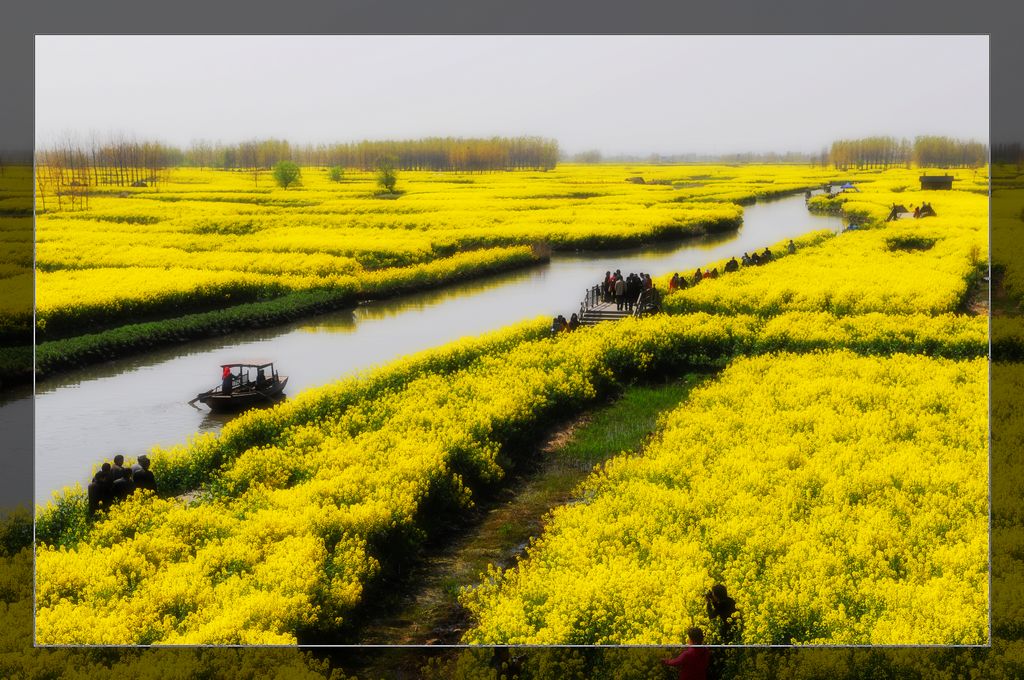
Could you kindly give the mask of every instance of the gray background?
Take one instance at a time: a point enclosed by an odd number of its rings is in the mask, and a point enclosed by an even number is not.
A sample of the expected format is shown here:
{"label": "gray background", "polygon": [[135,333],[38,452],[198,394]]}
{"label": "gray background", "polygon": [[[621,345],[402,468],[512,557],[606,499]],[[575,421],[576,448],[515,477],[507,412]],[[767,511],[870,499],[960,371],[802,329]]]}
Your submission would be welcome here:
{"label": "gray background", "polygon": [[[72,33],[298,33],[448,34],[453,33],[617,33],[784,33],[948,33],[991,34],[991,144],[1024,142],[1024,107],[1020,85],[1020,69],[1024,61],[1024,42],[1017,36],[1021,22],[1019,3],[936,0],[906,3],[867,1],[837,3],[785,0],[769,3],[758,0],[687,3],[659,0],[630,3],[619,0],[506,1],[478,0],[435,2],[412,0],[332,2],[250,0],[246,3],[181,0],[172,3],[110,2],[6,3],[0,25],[0,149],[30,149],[33,138],[33,35]],[[3,423],[2,451],[5,473],[0,479],[1,506],[29,505],[32,499],[30,434],[32,413],[24,408]],[[884,107],[889,92],[858,93]],[[69,59],[65,69],[67,79],[76,79],[76,63]],[[145,60],[145,54],[126,54],[125,60]],[[993,250],[1008,249],[1008,244],[993,242]]]}

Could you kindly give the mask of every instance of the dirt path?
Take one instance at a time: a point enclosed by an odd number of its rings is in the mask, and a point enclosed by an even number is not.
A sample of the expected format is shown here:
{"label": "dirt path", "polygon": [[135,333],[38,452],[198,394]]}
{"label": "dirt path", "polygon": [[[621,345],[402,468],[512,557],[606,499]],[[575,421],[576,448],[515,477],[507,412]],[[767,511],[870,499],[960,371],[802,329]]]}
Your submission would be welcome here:
{"label": "dirt path", "polygon": [[[598,464],[625,451],[641,452],[658,426],[660,415],[679,406],[695,387],[712,378],[716,371],[696,371],[662,383],[630,386],[614,400],[549,430],[531,455],[517,458],[526,461],[504,482],[503,487],[426,546],[391,589],[373,601],[372,610],[354,625],[358,645],[458,645],[471,620],[457,600],[461,589],[481,582],[490,564],[504,569],[515,565],[532,538],[542,534],[549,510],[572,501],[576,488]],[[371,672],[375,662],[371,658],[362,666]]]}
{"label": "dirt path", "polygon": [[[967,314],[978,316],[988,316],[990,308],[990,291],[989,282],[987,279],[979,277],[970,290],[964,302],[962,311]],[[997,298],[997,292],[1002,290],[1002,285],[1001,277],[997,277],[992,283],[991,289],[992,297]]]}
{"label": "dirt path", "polygon": [[478,509],[461,535],[441,548],[427,552],[408,576],[407,582],[416,586],[382,604],[381,613],[362,627],[359,645],[457,645],[469,621],[457,599],[461,586],[478,582],[490,563],[504,568],[512,565],[524,551],[530,538],[541,533],[544,517],[548,510],[569,500],[576,485],[589,474],[593,465],[578,463],[557,454],[578,428],[590,421],[588,413],[551,431],[538,449],[538,464],[516,477],[485,507]]}

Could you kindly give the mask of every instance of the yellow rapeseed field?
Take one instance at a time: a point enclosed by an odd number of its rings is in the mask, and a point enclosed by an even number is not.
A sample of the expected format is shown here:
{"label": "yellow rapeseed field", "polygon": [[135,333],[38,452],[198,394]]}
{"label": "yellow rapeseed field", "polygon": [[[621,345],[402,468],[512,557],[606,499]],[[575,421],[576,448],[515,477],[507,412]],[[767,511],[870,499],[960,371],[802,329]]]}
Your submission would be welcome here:
{"label": "yellow rapeseed field", "polygon": [[[771,315],[786,311],[826,311],[839,315],[875,312],[905,314],[920,312],[930,314],[955,311],[967,293],[971,278],[988,259],[988,195],[971,190],[941,191],[892,191],[915,180],[920,171],[892,170],[873,180],[857,182],[861,192],[844,192],[836,203],[862,227],[811,247],[799,247],[795,255],[782,257],[767,267],[745,267],[670,295],[665,307],[672,312],[703,311],[728,314],[741,313]],[[883,222],[893,204],[920,205],[924,200],[932,204],[939,216]],[[786,255],[782,247],[774,247],[775,256]],[[667,288],[667,278],[661,279],[662,288]],[[722,272],[722,263],[715,263]]]}
{"label": "yellow rapeseed field", "polygon": [[716,384],[691,395],[690,403],[670,415],[657,442],[641,457],[615,459],[583,485],[581,502],[553,511],[546,530],[517,569],[491,574],[491,582],[468,591],[462,600],[480,620],[465,641],[483,644],[673,644],[694,624],[714,632],[702,596],[714,583],[727,583],[742,612],[742,641],[749,644],[859,644],[984,643],[987,638],[987,362],[952,362],[900,355],[883,359],[827,354],[766,356],[735,362]]}
{"label": "yellow rapeseed field", "polygon": [[[587,479],[575,503],[556,509],[526,558],[505,573],[494,569],[462,596],[476,623],[464,636],[471,643],[677,644],[687,626],[707,623],[700,594],[714,582],[727,582],[743,613],[742,640],[755,643],[983,643],[987,638],[987,318],[961,314],[963,300],[987,255],[985,184],[965,171],[960,191],[923,193],[914,190],[915,171],[846,172],[862,189],[833,202],[864,229],[801,239],[796,253],[670,294],[663,314],[545,338],[543,319],[446,346],[351,379],[306,392],[272,409],[244,414],[221,432],[152,456],[163,496],[137,495],[86,525],[82,490],[68,489],[37,516],[37,639],[44,643],[296,643],[305,630],[331,630],[348,623],[385,567],[417,549],[435,517],[469,508],[483,485],[500,483],[516,450],[550,422],[578,413],[628,380],[659,378],[690,367],[729,365],[717,383],[691,395],[641,456],[618,456]],[[411,176],[398,200],[372,199],[369,176],[336,186],[309,171],[304,190],[251,189],[251,178],[224,173],[233,184],[215,192],[198,171],[188,187],[95,199],[92,209],[108,218],[49,215],[54,247],[44,269],[53,307],[73,315],[74,280],[96,282],[119,271],[132,286],[122,298],[108,296],[95,305],[135,311],[162,294],[167,306],[191,290],[256,297],[317,286],[387,287],[392,273],[434,266],[440,278],[457,258],[488,258],[493,247],[521,257],[534,240],[577,245],[619,242],[622,232],[646,238],[741,214],[737,204],[837,176],[834,170],[808,168],[571,166],[547,173]],[[893,202],[931,201],[940,217],[882,224]],[[74,248],[59,244],[61,233],[81,247],[103,242],[101,263],[72,267]],[[150,237],[131,263],[118,248],[143,228]],[[131,269],[168,272],[152,291]],[[154,266],[171,249],[182,254],[181,268]],[[126,201],[141,206],[133,221],[116,219]],[[173,496],[199,486],[205,493],[189,504]],[[246,269],[222,264],[252,252]],[[353,246],[327,236],[354,233]],[[219,266],[199,266],[204,249]],[[285,254],[279,269],[268,253]]]}
{"label": "yellow rapeseed field", "polygon": [[[735,228],[742,218],[741,203],[792,192],[830,176],[825,169],[802,167],[567,166],[552,171],[463,174],[408,171],[401,173],[399,198],[378,198],[373,174],[352,171],[341,183],[329,180],[325,169],[305,168],[301,187],[284,189],[274,186],[268,172],[257,185],[248,172],[180,169],[170,171],[169,180],[154,187],[97,189],[85,210],[43,212],[37,220],[38,322],[41,331],[56,336],[158,315],[169,316],[312,288],[340,289],[368,297],[381,291],[369,280],[391,268],[424,266],[466,251],[479,251],[490,267],[509,259],[509,248],[545,243],[556,248],[609,247]],[[25,312],[0,306],[0,317]]]}

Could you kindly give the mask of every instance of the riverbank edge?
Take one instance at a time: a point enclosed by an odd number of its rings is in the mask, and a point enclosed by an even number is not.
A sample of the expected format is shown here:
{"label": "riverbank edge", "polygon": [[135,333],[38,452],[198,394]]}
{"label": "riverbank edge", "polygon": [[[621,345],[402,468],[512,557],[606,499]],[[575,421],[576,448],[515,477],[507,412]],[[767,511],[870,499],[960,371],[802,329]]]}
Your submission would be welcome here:
{"label": "riverbank edge", "polygon": [[[227,335],[234,332],[270,327],[324,313],[371,302],[391,299],[412,293],[436,289],[448,284],[468,281],[549,262],[551,252],[581,252],[580,243],[551,244],[548,248],[533,247],[530,258],[516,258],[459,271],[455,275],[419,285],[401,285],[382,291],[371,297],[348,291],[320,289],[290,293],[267,300],[240,304],[226,309],[194,313],[168,319],[128,324],[96,332],[38,343],[35,348],[34,379],[39,382],[64,372],[196,340]],[[671,226],[654,235],[626,236],[585,244],[583,251],[600,251],[687,240],[717,233],[738,230],[742,224],[741,220],[720,219],[703,222],[699,225]],[[33,379],[31,348],[22,346],[15,348],[0,348],[0,390],[29,382]],[[760,200],[774,200],[800,192],[788,191],[777,195],[764,196]]]}

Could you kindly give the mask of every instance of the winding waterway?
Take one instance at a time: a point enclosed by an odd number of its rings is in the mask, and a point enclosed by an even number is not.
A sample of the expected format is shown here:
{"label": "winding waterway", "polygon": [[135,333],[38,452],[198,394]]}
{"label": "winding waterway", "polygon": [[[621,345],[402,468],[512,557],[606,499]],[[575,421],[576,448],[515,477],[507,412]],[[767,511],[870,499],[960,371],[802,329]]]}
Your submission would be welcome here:
{"label": "winding waterway", "polygon": [[[607,269],[660,274],[675,271],[689,273],[706,262],[751,251],[819,229],[842,230],[840,218],[808,214],[801,195],[746,207],[743,227],[736,232],[637,249],[554,255],[547,264],[309,318],[299,322],[179,345],[59,375],[38,385],[35,398],[35,499],[44,503],[62,485],[88,482],[93,464],[118,452],[133,457],[156,445],[184,444],[193,433],[218,431],[230,416],[211,415],[206,408],[186,404],[196,393],[219,383],[219,364],[267,357],[289,380],[287,392],[293,393],[411,353],[541,315],[569,314],[577,309],[585,290],[599,281]],[[12,409],[29,396],[9,400],[2,410]]]}

